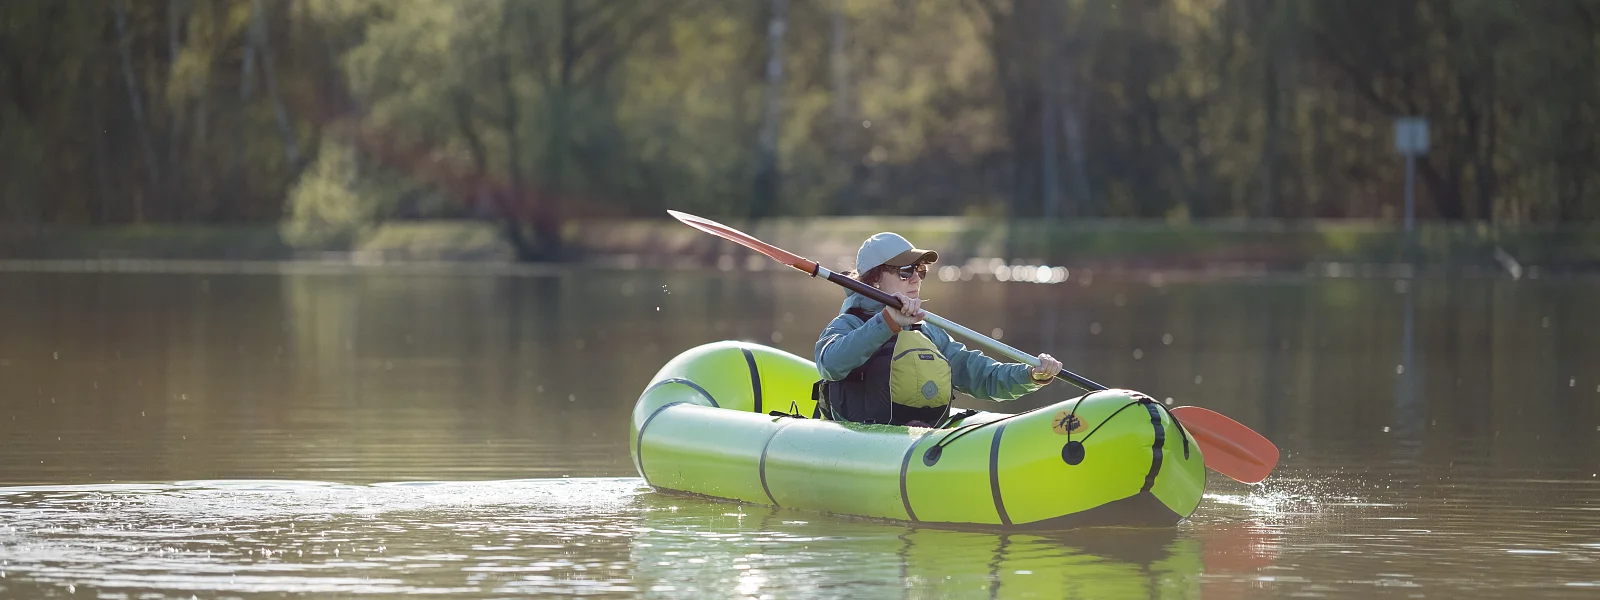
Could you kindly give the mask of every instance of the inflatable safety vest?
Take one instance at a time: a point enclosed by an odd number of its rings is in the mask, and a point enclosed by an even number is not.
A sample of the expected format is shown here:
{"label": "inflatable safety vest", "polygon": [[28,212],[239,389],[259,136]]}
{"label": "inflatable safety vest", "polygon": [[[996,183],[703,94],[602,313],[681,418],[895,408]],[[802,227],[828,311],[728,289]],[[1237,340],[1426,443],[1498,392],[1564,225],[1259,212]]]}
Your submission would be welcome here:
{"label": "inflatable safety vest", "polygon": [[[820,381],[821,395],[818,411],[825,410],[828,418],[858,422],[902,425],[917,419],[933,426],[946,415],[954,395],[948,361],[917,324],[904,329],[889,339],[860,366],[853,370],[841,381]],[[865,320],[872,315],[856,307],[848,312]]]}

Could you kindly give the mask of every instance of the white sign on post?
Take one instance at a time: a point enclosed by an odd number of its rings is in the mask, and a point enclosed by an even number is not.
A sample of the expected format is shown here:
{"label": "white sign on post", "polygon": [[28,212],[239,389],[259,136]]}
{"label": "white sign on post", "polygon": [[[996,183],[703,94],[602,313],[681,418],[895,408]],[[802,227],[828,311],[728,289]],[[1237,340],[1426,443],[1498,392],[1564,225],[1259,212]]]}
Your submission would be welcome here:
{"label": "white sign on post", "polygon": [[1414,226],[1414,178],[1416,157],[1427,153],[1429,148],[1428,124],[1426,119],[1421,117],[1397,117],[1394,126],[1394,142],[1396,150],[1406,157],[1405,230],[1407,234],[1409,247]]}
{"label": "white sign on post", "polygon": [[1429,149],[1428,124],[1425,118],[1417,117],[1400,117],[1395,120],[1394,131],[1395,149],[1405,156],[1412,156],[1426,154]]}

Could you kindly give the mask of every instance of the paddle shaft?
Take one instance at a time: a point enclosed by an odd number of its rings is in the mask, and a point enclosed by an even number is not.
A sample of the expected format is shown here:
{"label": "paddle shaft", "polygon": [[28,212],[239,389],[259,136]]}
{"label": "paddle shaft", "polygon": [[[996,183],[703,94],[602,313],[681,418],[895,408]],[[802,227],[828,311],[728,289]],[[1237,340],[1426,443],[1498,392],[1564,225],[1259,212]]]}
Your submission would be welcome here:
{"label": "paddle shaft", "polygon": [[[924,311],[924,319],[941,328],[978,343],[986,348],[1036,368],[1040,365],[1038,358],[931,312]],[[901,307],[899,299],[856,279],[829,270],[813,262],[816,270],[810,274],[816,277],[823,277],[829,281],[897,309]],[[1066,381],[1087,391],[1101,391],[1109,388],[1064,369],[1056,373],[1056,378]]]}

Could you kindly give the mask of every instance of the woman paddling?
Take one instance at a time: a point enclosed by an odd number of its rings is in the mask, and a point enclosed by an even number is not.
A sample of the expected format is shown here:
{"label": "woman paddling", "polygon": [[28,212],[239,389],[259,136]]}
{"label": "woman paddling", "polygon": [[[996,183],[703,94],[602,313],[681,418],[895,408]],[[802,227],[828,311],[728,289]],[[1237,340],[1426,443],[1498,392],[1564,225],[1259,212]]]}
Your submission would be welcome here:
{"label": "woman paddling", "polygon": [[929,427],[939,423],[947,414],[956,389],[975,398],[1000,401],[1012,400],[1032,392],[1049,382],[1062,366],[1049,354],[1039,354],[1040,368],[1020,363],[1002,363],[951,339],[946,332],[922,320],[920,289],[930,265],[938,261],[937,252],[917,248],[899,234],[884,232],[869,237],[858,250],[855,278],[900,300],[901,308],[897,310],[850,291],[838,315],[830,322],[815,345],[814,360],[820,371],[823,405],[831,418],[858,422]]}

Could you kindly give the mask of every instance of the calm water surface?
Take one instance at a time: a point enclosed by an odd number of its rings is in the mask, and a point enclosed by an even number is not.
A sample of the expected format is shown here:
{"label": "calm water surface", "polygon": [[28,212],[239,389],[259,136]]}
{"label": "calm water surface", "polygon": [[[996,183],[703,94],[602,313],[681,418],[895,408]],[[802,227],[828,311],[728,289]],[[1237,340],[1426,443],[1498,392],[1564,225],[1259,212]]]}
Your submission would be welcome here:
{"label": "calm water surface", "polygon": [[[0,272],[0,597],[185,598],[434,594],[443,596],[868,597],[1278,598],[1283,597],[1600,597],[1600,349],[1593,320],[1600,280],[1223,279],[1074,272],[1065,283],[929,282],[930,309],[1022,348],[1056,354],[1074,371],[1107,384],[1222,411],[1271,437],[1285,452],[1279,471],[1262,486],[1244,486],[1213,475],[1199,512],[1178,527],[1152,530],[1097,529],[1044,534],[951,531],[664,495],[645,488],[627,457],[627,418],[638,393],[660,365],[688,347],[720,339],[757,340],[804,356],[843,296],[832,286],[788,273],[574,269],[535,274],[378,271],[165,274]],[[1075,395],[1063,385],[1006,406],[962,400],[968,406],[1015,412]]]}

